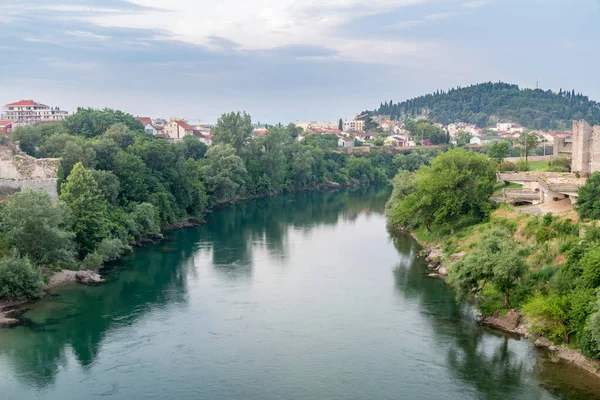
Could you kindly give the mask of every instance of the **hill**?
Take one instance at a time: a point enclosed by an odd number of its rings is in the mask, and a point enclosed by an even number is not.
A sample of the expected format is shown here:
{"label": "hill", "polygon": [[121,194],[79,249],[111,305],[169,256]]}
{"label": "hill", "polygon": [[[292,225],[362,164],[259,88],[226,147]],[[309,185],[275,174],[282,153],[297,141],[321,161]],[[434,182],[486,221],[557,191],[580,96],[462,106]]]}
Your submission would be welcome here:
{"label": "hill", "polygon": [[413,118],[424,116],[435,122],[446,124],[457,122],[468,122],[483,127],[499,122],[517,122],[530,129],[544,129],[557,130],[570,129],[572,120],[586,119],[591,123],[600,123],[600,104],[581,94],[576,94],[574,90],[554,92],[550,90],[532,89],[520,89],[517,85],[500,82],[496,83],[489,82],[463,87],[458,87],[446,91],[442,90],[398,103],[388,102],[382,103],[377,110],[363,112],[372,116],[381,115],[390,115],[391,119]]}

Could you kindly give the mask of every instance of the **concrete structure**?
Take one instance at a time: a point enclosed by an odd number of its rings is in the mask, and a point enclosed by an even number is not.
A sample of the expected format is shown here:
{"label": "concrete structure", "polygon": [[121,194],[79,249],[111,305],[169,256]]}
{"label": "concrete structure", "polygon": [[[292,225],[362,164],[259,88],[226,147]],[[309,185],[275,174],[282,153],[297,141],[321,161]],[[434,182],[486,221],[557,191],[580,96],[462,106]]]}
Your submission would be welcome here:
{"label": "concrete structure", "polygon": [[503,190],[504,198],[509,201],[529,202],[533,204],[546,203],[567,198],[573,203],[577,201],[579,187],[585,185],[586,179],[582,178],[577,178],[573,173],[548,173],[506,172],[497,175],[499,181],[511,182],[520,184],[524,187],[517,189],[508,188]]}
{"label": "concrete structure", "polygon": [[579,121],[573,121],[572,135],[564,137],[555,137],[554,144],[554,156],[562,155],[571,157],[572,163],[571,171],[577,172],[584,176],[587,176],[592,173],[600,170],[600,125],[592,127],[584,120]]}
{"label": "concrete structure", "polygon": [[21,125],[31,125],[43,122],[57,122],[64,119],[68,115],[67,111],[62,110],[58,107],[50,107],[44,104],[31,100],[21,100],[17,102],[4,105],[0,119],[13,121],[16,126]]}
{"label": "concrete structure", "polygon": [[174,142],[181,141],[185,135],[194,135],[194,128],[188,124],[186,120],[173,118],[164,126],[163,130],[166,137],[169,141]]}
{"label": "concrete structure", "polygon": [[351,131],[364,131],[365,122],[362,120],[347,120],[343,121],[343,130],[344,132]]}
{"label": "concrete structure", "polygon": [[36,159],[24,153],[18,152],[16,149],[7,147],[0,147],[0,196],[4,196],[12,194],[26,188],[39,189],[47,191],[55,202],[58,196],[57,191],[57,186],[58,170],[60,163],[60,159]]}

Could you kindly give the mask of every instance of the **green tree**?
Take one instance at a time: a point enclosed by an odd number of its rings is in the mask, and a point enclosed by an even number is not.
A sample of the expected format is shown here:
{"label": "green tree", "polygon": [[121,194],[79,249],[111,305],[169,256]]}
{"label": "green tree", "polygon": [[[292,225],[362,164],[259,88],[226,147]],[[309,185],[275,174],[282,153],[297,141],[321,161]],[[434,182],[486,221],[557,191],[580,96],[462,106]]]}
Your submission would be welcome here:
{"label": "green tree", "polygon": [[474,136],[470,133],[462,130],[457,132],[455,137],[457,141],[457,145],[459,146],[463,146],[469,144],[471,139]]}
{"label": "green tree", "polygon": [[70,134],[87,137],[95,137],[103,134],[113,125],[118,123],[124,125],[130,130],[142,131],[144,126],[131,115],[118,110],[114,110],[106,108],[102,110],[87,108],[78,108],[74,114],[68,117],[63,121],[63,125]]}
{"label": "green tree", "polygon": [[507,309],[511,307],[510,298],[511,293],[528,269],[526,262],[526,249],[516,243],[511,233],[503,229],[493,228],[482,234],[477,247],[456,263],[452,267],[449,271],[449,282],[456,286],[460,297],[479,296],[485,287],[491,284],[504,296],[504,304]]}
{"label": "green tree", "polygon": [[74,252],[74,234],[66,229],[65,222],[67,220],[66,211],[61,205],[54,206],[47,192],[27,189],[10,197],[4,212],[2,227],[9,239],[10,243],[18,252],[20,256],[26,256],[36,264],[66,263],[73,260]]}
{"label": "green tree", "polygon": [[251,117],[249,114],[237,112],[232,112],[222,115],[217,122],[217,124],[213,130],[213,144],[228,144],[234,148],[239,155],[241,150],[252,137],[252,130],[253,132]]}
{"label": "green tree", "polygon": [[108,209],[106,200],[92,174],[91,170],[86,170],[81,163],[77,163],[62,188],[60,198],[70,209],[73,215],[73,228],[78,246],[80,256],[82,257],[95,250],[97,245],[108,235]]}
{"label": "green tree", "polygon": [[234,199],[241,191],[245,182],[245,177],[247,173],[242,159],[237,155],[235,150],[230,144],[216,144],[209,149],[206,156],[207,162],[205,176],[208,189],[216,201],[229,201]]}
{"label": "green tree", "polygon": [[42,288],[44,283],[40,269],[32,265],[28,259],[24,258],[10,257],[12,258],[0,259],[0,299],[13,300],[30,299],[39,297]]}
{"label": "green tree", "polygon": [[505,139],[500,141],[496,141],[489,145],[487,149],[487,153],[489,157],[494,159],[499,162],[502,162],[504,158],[508,156],[510,152],[512,145],[508,140]]}
{"label": "green tree", "polygon": [[343,121],[341,117],[338,122],[338,130],[343,131]]}
{"label": "green tree", "polygon": [[183,153],[185,159],[192,158],[198,160],[202,159],[205,155],[207,151],[208,147],[203,143],[195,137],[191,135],[185,135],[182,143],[177,143],[183,145]]}
{"label": "green tree", "polygon": [[405,197],[413,193],[417,190],[417,181],[415,173],[405,170],[399,170],[393,180],[393,191],[390,198],[386,204],[386,215],[390,216],[398,211],[393,208],[400,206]]}
{"label": "green tree", "polygon": [[100,190],[108,203],[113,206],[117,205],[117,201],[120,191],[121,186],[118,177],[113,173],[109,171],[99,170],[91,170],[92,175],[94,179],[97,183]]}
{"label": "green tree", "polygon": [[135,139],[135,133],[125,124],[121,123],[117,123],[110,126],[106,131],[104,135],[106,138],[111,139],[123,150],[134,143]]}
{"label": "green tree", "polygon": [[600,219],[600,173],[595,171],[587,180],[585,184],[578,189],[578,198],[575,207],[580,217],[586,219],[591,219],[596,220]]}
{"label": "green tree", "polygon": [[490,199],[496,179],[494,163],[485,156],[460,148],[456,148],[445,153],[441,153],[433,161],[431,167],[423,166],[417,171],[417,190],[403,199],[400,206],[394,208],[393,221],[406,228],[424,226],[429,230],[436,228],[453,229],[463,224],[470,224],[478,222],[487,217],[492,209],[492,203]]}
{"label": "green tree", "polygon": [[522,146],[522,151],[525,157],[525,161],[528,162],[528,157],[539,145],[540,139],[536,133],[532,132],[522,132],[517,142]]}
{"label": "green tree", "polygon": [[136,155],[121,151],[115,156],[114,163],[114,173],[118,178],[121,184],[121,197],[124,204],[131,201],[144,202],[148,197],[149,193],[149,189],[147,181],[152,174],[142,159]]}

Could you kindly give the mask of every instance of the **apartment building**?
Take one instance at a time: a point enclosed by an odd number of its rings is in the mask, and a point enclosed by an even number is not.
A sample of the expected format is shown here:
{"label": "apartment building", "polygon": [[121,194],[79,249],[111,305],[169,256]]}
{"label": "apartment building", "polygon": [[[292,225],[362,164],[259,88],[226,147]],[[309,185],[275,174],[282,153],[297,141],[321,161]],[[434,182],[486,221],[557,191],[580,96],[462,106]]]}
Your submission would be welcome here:
{"label": "apartment building", "polygon": [[14,121],[14,126],[25,125],[32,125],[44,122],[56,122],[62,120],[69,115],[67,111],[62,110],[58,107],[51,107],[33,100],[20,100],[20,101],[4,105],[0,119]]}

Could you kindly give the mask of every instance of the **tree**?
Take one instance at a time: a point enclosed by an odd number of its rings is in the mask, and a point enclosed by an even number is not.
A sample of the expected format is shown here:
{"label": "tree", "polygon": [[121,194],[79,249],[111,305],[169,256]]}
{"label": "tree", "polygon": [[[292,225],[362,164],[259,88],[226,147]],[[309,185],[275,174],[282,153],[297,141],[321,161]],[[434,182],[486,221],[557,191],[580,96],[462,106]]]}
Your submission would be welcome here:
{"label": "tree", "polygon": [[94,251],[96,247],[108,234],[108,212],[107,202],[94,179],[91,171],[85,169],[81,163],[77,163],[62,188],[60,198],[70,209],[73,215],[73,228],[78,246],[80,256],[83,257],[89,253]]}
{"label": "tree", "polygon": [[87,137],[95,137],[103,134],[113,125],[118,123],[123,125],[130,130],[142,131],[144,126],[131,115],[118,110],[114,110],[106,108],[102,110],[87,108],[78,108],[76,113],[68,117],[63,121],[63,125],[70,134]]}
{"label": "tree", "polygon": [[470,143],[470,141],[473,136],[471,133],[461,130],[456,133],[456,138],[458,146],[463,146]]}
{"label": "tree", "polygon": [[250,115],[245,113],[241,114],[238,110],[238,113],[232,112],[222,115],[217,122],[217,124],[213,130],[213,144],[230,144],[236,151],[239,154],[244,145],[251,139],[253,129]]}
{"label": "tree", "polygon": [[205,174],[207,186],[208,190],[213,196],[216,201],[231,201],[241,190],[245,182],[245,177],[247,173],[242,159],[237,155],[235,150],[230,144],[216,144],[209,149],[206,156],[207,162]]}
{"label": "tree", "polygon": [[341,117],[338,122],[338,130],[343,131],[343,121]]}
{"label": "tree", "polygon": [[185,159],[192,158],[198,160],[202,159],[205,155],[207,151],[208,146],[202,142],[192,135],[185,135],[182,143],[177,143],[183,145],[183,153]]}
{"label": "tree", "polygon": [[27,189],[10,197],[4,212],[2,227],[8,237],[11,244],[18,252],[20,256],[26,256],[36,264],[68,263],[73,260],[74,252],[74,234],[68,230],[64,223],[67,219],[65,208],[61,205],[53,206],[51,199],[47,192]]}
{"label": "tree", "polygon": [[530,153],[536,149],[539,145],[540,139],[535,132],[522,132],[517,142],[522,146],[524,155],[525,157],[525,161],[528,162],[528,157]]}
{"label": "tree", "polygon": [[528,269],[526,262],[526,249],[516,243],[511,232],[504,229],[493,228],[482,234],[476,248],[452,266],[448,276],[450,282],[457,287],[459,297],[478,296],[487,285],[492,284],[504,297],[504,304],[507,309],[511,307],[510,300],[510,295],[512,291]]}
{"label": "tree", "polygon": [[118,144],[112,139],[106,136],[102,136],[97,139],[93,141],[93,148],[95,152],[95,169],[109,171],[114,168],[114,159],[116,155],[121,150]]}
{"label": "tree", "polygon": [[123,150],[124,150],[129,146],[134,143],[135,139],[135,134],[130,128],[130,127],[122,123],[117,123],[110,126],[106,131],[104,135],[106,138],[111,139]]}
{"label": "tree", "polygon": [[[415,192],[417,188],[416,174],[406,170],[400,170],[393,179],[393,191],[390,198],[386,204],[386,215],[391,216],[395,212],[394,207],[399,206],[405,197]],[[389,222],[393,223],[395,222],[391,221]]]}
{"label": "tree", "polygon": [[423,166],[417,171],[417,190],[403,199],[400,206],[394,208],[392,218],[397,224],[406,228],[413,228],[424,225],[428,230],[436,229],[453,229],[461,224],[470,224],[479,222],[488,216],[492,209],[492,203],[490,199],[496,179],[496,169],[494,163],[485,156],[459,148],[440,154],[433,160],[431,167]]}
{"label": "tree", "polygon": [[487,149],[487,153],[489,157],[494,159],[499,162],[502,162],[504,158],[508,156],[510,152],[511,145],[510,141],[504,139],[500,141],[496,141],[489,145]]}
{"label": "tree", "polygon": [[578,197],[575,206],[580,218],[597,220],[600,219],[600,172],[596,172],[588,178],[585,184],[578,189]]}
{"label": "tree", "polygon": [[114,163],[114,173],[118,178],[121,184],[121,196],[123,204],[132,201],[140,202],[144,201],[148,198],[149,192],[147,180],[152,174],[142,159],[136,155],[121,151],[115,156]]}
{"label": "tree", "polygon": [[15,300],[38,298],[44,283],[40,269],[32,265],[30,261],[25,258],[12,257],[0,260],[0,299]]}
{"label": "tree", "polygon": [[108,203],[113,206],[117,205],[117,201],[120,191],[121,186],[118,177],[113,173],[109,171],[99,170],[91,170],[92,175],[94,179],[97,183],[100,190]]}

